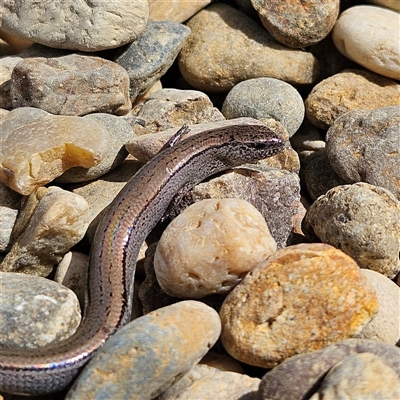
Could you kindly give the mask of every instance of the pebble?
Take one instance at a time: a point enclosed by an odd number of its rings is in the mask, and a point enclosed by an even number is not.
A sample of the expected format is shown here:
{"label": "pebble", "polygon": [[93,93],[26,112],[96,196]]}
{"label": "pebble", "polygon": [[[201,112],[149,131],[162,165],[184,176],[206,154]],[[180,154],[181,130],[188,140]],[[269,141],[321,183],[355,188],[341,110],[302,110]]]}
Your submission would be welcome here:
{"label": "pebble", "polygon": [[65,2],[33,2],[26,0],[16,2],[7,2],[0,5],[1,24],[2,30],[15,36],[52,47],[91,52],[118,47],[135,40],[145,28],[148,20],[148,0],[117,0],[110,3],[101,1],[88,3],[83,0],[75,3]]}
{"label": "pebble", "polygon": [[109,339],[90,361],[67,395],[66,400],[89,398],[94,400],[101,399],[123,399],[133,398],[139,400],[153,399],[164,391],[180,377],[197,364],[219,337],[221,326],[218,314],[210,307],[200,302],[188,300],[159,309],[135,320],[125,326]]}
{"label": "pebble", "polygon": [[[298,355],[290,358],[275,368],[265,374],[260,384],[259,391],[259,400],[296,400],[306,398],[310,398],[319,388],[323,379],[331,369],[333,367],[350,356],[360,354],[367,354],[371,353],[380,358],[386,366],[395,371],[399,380],[400,377],[400,365],[398,361],[400,357],[400,349],[396,346],[371,340],[359,339],[349,339],[327,346],[318,351],[303,355]],[[343,383],[351,379],[352,385],[355,385],[357,381],[357,375],[353,376],[350,370],[342,379]],[[377,382],[374,377],[371,382]],[[377,370],[375,374],[380,374]],[[387,387],[388,391],[392,388]],[[377,398],[369,398],[374,400]]]}
{"label": "pebble", "polygon": [[329,161],[334,170],[346,183],[365,182],[377,186],[384,187],[390,191],[400,200],[400,122],[400,106],[392,106],[368,110],[352,110],[335,120],[326,135],[326,150]]}
{"label": "pebble", "polygon": [[397,106],[399,103],[400,89],[400,85],[393,80],[362,69],[350,69],[341,72],[330,77],[315,85],[305,100],[306,118],[317,127],[326,130],[330,127],[337,118],[350,110],[359,109],[367,110],[390,106]]}
{"label": "pebble", "polygon": [[393,10],[400,11],[400,3],[396,0],[366,0],[367,2],[373,4],[388,8]]}
{"label": "pebble", "polygon": [[31,216],[21,216],[21,220],[26,220],[26,224],[14,241],[11,248],[0,265],[0,270],[7,272],[23,272],[46,277],[51,273],[54,264],[58,263],[66,252],[83,238],[88,226],[86,215],[88,204],[82,197],[57,187],[40,188],[38,192],[30,196],[37,196],[38,203]]}
{"label": "pebble", "polygon": [[340,399],[345,398],[350,400],[365,399],[375,400],[380,399],[397,399],[400,395],[400,381],[395,370],[386,365],[381,358],[371,353],[362,353],[349,356],[332,368],[322,382],[319,391],[310,398],[310,400],[329,399]]}
{"label": "pebble", "polygon": [[11,80],[12,72],[14,68],[19,62],[23,60],[21,57],[13,56],[6,57],[2,57],[0,64],[0,108],[8,110],[12,109],[11,86]]}
{"label": "pebble", "polygon": [[0,326],[0,338],[1,346],[7,348],[18,348],[22,349],[35,348],[62,341],[74,333],[81,321],[81,315],[79,303],[74,293],[64,286],[38,276],[8,272],[0,272]]}
{"label": "pebble", "polygon": [[186,81],[196,89],[205,91],[226,93],[238,83],[251,78],[266,77],[279,79],[294,85],[302,85],[315,83],[318,76],[318,62],[312,54],[306,51],[290,49],[278,43],[257,23],[240,11],[226,4],[213,4],[199,12],[187,22],[187,26],[191,29],[192,33],[184,45],[178,57],[180,71]]}
{"label": "pebble", "polygon": [[172,2],[167,2],[164,0],[148,0],[149,6],[149,21],[171,21],[175,22],[182,23],[186,21],[195,14],[203,8],[210,4],[212,0],[175,0]]}
{"label": "pebble", "polygon": [[126,114],[131,108],[131,103],[129,97],[129,77],[127,71],[117,64],[99,57],[77,54],[71,54],[63,56],[50,58],[27,58],[18,63],[13,69],[11,83],[12,108],[27,107],[36,107],[53,114],[70,115],[83,115],[102,112],[119,115]]}
{"label": "pebble", "polygon": [[291,137],[298,130],[304,118],[305,111],[302,98],[296,89],[286,82],[272,78],[254,78],[239,83],[233,87],[226,97],[222,107],[222,112],[227,119],[243,117],[251,117],[257,119],[268,118],[272,118],[282,123],[285,127]]}
{"label": "pebble", "polygon": [[332,37],[335,45],[342,54],[361,65],[369,70],[386,77],[398,80],[400,79],[400,49],[399,45],[400,39],[400,14],[395,11],[381,7],[366,5],[358,5],[349,8],[342,13],[336,23],[332,33]]}
{"label": "pebble", "polygon": [[163,291],[172,296],[182,298],[198,299],[215,293],[224,294],[230,292],[257,263],[263,260],[276,250],[276,244],[261,213],[253,206],[244,200],[228,199],[209,199],[194,203],[168,225],[159,240],[154,259],[154,267],[158,281]]}
{"label": "pebble", "polygon": [[0,252],[6,252],[10,250],[10,246],[12,242],[11,236],[14,225],[17,218],[18,212],[20,207],[21,199],[21,195],[9,188],[4,184],[0,183]]}
{"label": "pebble", "polygon": [[274,0],[266,2],[262,0],[252,0],[251,2],[258,14],[263,25],[274,38],[279,42],[291,48],[303,48],[314,44],[320,41],[326,37],[332,29],[336,21],[339,12],[340,0],[332,0],[321,2],[317,0],[310,0],[305,3],[300,0],[296,0],[288,2],[282,2],[278,0]]}
{"label": "pebble", "polygon": [[342,250],[356,261],[360,267],[376,271],[386,276],[390,279],[394,278],[400,270],[400,262],[399,258],[400,248],[400,202],[386,189],[365,183],[356,183],[351,185],[343,185],[333,188],[314,202],[308,210],[303,221],[303,232],[310,241],[322,241]]}
{"label": "pebble", "polygon": [[265,368],[272,368],[292,356],[316,351],[328,345],[353,336],[377,313],[379,306],[377,297],[372,287],[362,275],[356,262],[340,250],[325,244],[312,243],[294,245],[277,251],[250,271],[240,284],[236,286],[226,298],[220,310],[222,325],[222,342],[228,353],[237,359],[248,364]]}

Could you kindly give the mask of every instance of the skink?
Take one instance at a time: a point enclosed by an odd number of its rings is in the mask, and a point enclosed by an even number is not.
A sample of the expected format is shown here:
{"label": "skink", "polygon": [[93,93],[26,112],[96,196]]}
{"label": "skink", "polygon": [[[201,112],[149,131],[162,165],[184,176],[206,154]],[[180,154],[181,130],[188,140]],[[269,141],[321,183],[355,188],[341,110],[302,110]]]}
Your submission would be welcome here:
{"label": "skink", "polygon": [[110,205],[106,214],[98,226],[91,250],[89,274],[88,301],[82,322],[75,333],[68,340],[41,348],[20,350],[0,348],[0,391],[14,393],[36,395],[57,392],[67,387],[85,364],[111,335],[120,327],[129,322],[136,260],[140,247],[150,232],[165,213],[174,197],[182,191],[186,191],[209,176],[241,164],[266,158],[280,152],[284,146],[284,140],[264,126],[246,125],[235,125],[208,131],[180,140],[186,130],[180,130],[170,142],[171,146],[164,149],[146,164],[125,186]]}

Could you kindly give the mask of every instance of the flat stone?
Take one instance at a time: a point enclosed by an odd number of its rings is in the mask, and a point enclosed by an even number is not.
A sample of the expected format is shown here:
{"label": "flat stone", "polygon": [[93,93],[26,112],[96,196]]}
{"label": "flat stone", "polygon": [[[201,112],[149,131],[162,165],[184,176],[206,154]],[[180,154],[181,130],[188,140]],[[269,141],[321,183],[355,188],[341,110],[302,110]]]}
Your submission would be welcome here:
{"label": "flat stone", "polygon": [[7,57],[2,57],[0,61],[0,108],[4,109],[9,110],[13,108],[12,104],[11,89],[11,80],[12,72],[14,68],[22,59],[21,57],[17,56],[9,56]]}
{"label": "flat stone", "polygon": [[400,109],[399,105],[368,110],[353,110],[337,118],[326,134],[326,152],[330,163],[335,172],[347,183],[364,182],[377,186],[384,187],[390,191],[400,200]]}
{"label": "flat stone", "polygon": [[[398,361],[400,357],[400,349],[396,346],[371,340],[353,339],[348,339],[326,347],[321,350],[308,354],[295,356],[285,361],[281,364],[265,374],[260,384],[259,395],[259,400],[296,400],[304,398],[308,398],[319,389],[321,382],[327,373],[337,364],[352,355],[358,354],[371,353],[381,358],[386,365],[395,371],[400,379],[400,365]],[[356,382],[357,376],[347,373],[346,377],[352,378],[353,386]]]}
{"label": "flat stone", "polygon": [[238,83],[227,95],[222,107],[222,112],[227,119],[243,117],[251,117],[256,119],[267,118],[272,118],[282,123],[291,137],[300,126],[304,118],[305,111],[302,97],[294,87],[287,83],[277,79],[271,78],[255,78]]}
{"label": "flat stone", "polygon": [[10,251],[0,265],[0,270],[7,272],[22,272],[47,277],[51,272],[54,265],[58,263],[66,252],[83,238],[89,223],[86,214],[89,205],[82,197],[56,187],[41,188],[39,195],[38,204],[30,218],[22,214],[20,218],[26,221],[26,225],[20,228],[21,233],[13,243]]}
{"label": "flat stone", "polygon": [[379,272],[391,279],[400,271],[400,262],[399,258],[400,248],[400,203],[388,189],[364,183],[354,183],[356,184],[338,186],[328,191],[325,195],[318,198],[308,210],[303,222],[303,232],[310,241],[321,241],[339,248],[354,259],[361,268],[366,268]]}
{"label": "flat stone", "polygon": [[159,309],[145,316],[136,319],[121,329],[106,342],[85,368],[67,395],[68,400],[90,398],[94,400],[132,398],[144,400],[153,399],[163,392],[181,376],[189,371],[206,353],[219,337],[221,325],[218,315],[214,310],[202,303],[194,301],[185,301]]}
{"label": "flat stone", "polygon": [[13,110],[6,116],[0,119],[1,144],[0,151],[0,180],[14,190],[24,195],[30,194],[37,188],[50,182],[71,167],[78,166],[89,168],[97,164],[105,157],[110,141],[110,136],[106,128],[97,122],[93,118],[87,119],[75,116],[56,116],[36,108],[24,107]]}
{"label": "flat stone", "polygon": [[278,0],[267,1],[261,0],[250,0],[258,14],[263,25],[274,38],[279,42],[291,48],[303,48],[314,44],[320,41],[327,36],[335,24],[339,12],[340,0],[332,0],[321,2],[317,0],[310,0],[306,2],[299,0],[293,0],[286,2],[282,2]]}
{"label": "flat stone", "polygon": [[49,280],[36,276],[6,272],[0,272],[0,340],[2,347],[24,349],[41,347],[53,343],[61,342],[73,334],[81,322],[81,314],[78,300],[73,292],[65,287]]}
{"label": "flat stone", "polygon": [[19,210],[22,196],[5,185],[0,183],[0,252],[4,252],[8,251],[11,244],[11,236],[12,232]]}
{"label": "flat stone", "polygon": [[145,31],[133,42],[129,45],[122,48],[117,52],[117,56],[112,59],[125,69],[128,73],[130,81],[130,97],[132,102],[140,95],[147,91],[170,68],[191,31],[187,26],[177,23],[169,21],[157,21],[148,23]]}
{"label": "flat stone", "polygon": [[170,1],[160,0],[148,0],[149,6],[149,21],[171,21],[181,23],[185,22],[187,20],[203,8],[210,4],[212,0],[174,0]]}
{"label": "flat stone", "polygon": [[213,4],[199,12],[187,22],[187,26],[191,29],[192,33],[184,45],[178,58],[180,71],[187,82],[197,89],[209,92],[220,92],[225,93],[238,83],[251,78],[268,77],[279,79],[294,85],[313,84],[318,77],[318,62],[312,54],[306,51],[292,50],[276,42],[263,27],[240,11],[226,4]]}
{"label": "flat stone", "polygon": [[255,265],[266,258],[276,250],[276,244],[269,231],[268,226],[260,212],[245,200],[233,199],[210,199],[194,203],[170,223],[163,233],[158,243],[154,259],[154,267],[158,281],[164,292],[174,297],[195,299],[200,298],[213,294],[225,294],[232,290]]}
{"label": "flat stone", "polygon": [[381,7],[366,5],[358,5],[347,9],[341,14],[332,32],[333,41],[337,48],[342,54],[366,68],[376,73],[396,80],[400,80],[400,50],[399,46],[400,38],[400,13],[395,11]]}
{"label": "flat stone", "polygon": [[220,310],[222,325],[222,343],[230,355],[245,363],[266,368],[272,368],[292,356],[316,351],[328,345],[353,336],[375,315],[379,307],[378,299],[369,283],[360,273],[360,269],[354,260],[341,251],[325,244],[314,243],[294,245],[277,251],[247,274],[240,284],[236,286],[226,298]]}
{"label": "flat stone", "polygon": [[12,108],[25,107],[36,107],[53,114],[70,115],[83,115],[102,112],[119,115],[126,114],[131,108],[131,103],[129,97],[129,76],[125,69],[110,61],[98,57],[76,54],[72,54],[53,58],[27,58],[18,63],[13,69],[11,84]]}
{"label": "flat stone", "polygon": [[145,28],[148,18],[148,5],[147,0],[117,0],[110,3],[102,1],[88,3],[82,0],[78,0],[73,3],[58,0],[50,2],[33,2],[29,0],[21,0],[23,1],[2,3],[0,7],[1,26],[4,31],[24,39],[43,44],[51,47],[85,51],[90,52],[119,47],[124,44],[134,41]]}

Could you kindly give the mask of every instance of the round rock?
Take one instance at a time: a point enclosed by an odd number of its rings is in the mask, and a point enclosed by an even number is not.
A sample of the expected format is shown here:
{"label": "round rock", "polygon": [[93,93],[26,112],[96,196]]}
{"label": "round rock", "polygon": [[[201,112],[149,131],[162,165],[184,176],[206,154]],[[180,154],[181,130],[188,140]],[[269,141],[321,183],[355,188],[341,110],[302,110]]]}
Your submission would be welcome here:
{"label": "round rock", "polygon": [[391,192],[383,188],[364,183],[356,183],[352,185],[344,185],[333,188],[314,202],[308,210],[303,221],[303,232],[310,241],[321,241],[339,248],[354,259],[360,267],[377,271],[392,279],[400,270],[400,262],[399,258],[400,248],[400,203]]}
{"label": "round rock", "polygon": [[251,117],[256,119],[267,118],[275,119],[283,124],[291,137],[295,133],[303,121],[305,112],[303,100],[297,90],[289,84],[280,80],[272,78],[254,78],[242,82],[236,85],[228,94],[222,106],[222,112],[227,119],[243,117]]}
{"label": "round rock", "polygon": [[264,26],[273,37],[279,42],[289,47],[296,48],[303,48],[314,44],[320,41],[328,35],[336,21],[339,12],[340,0],[334,0],[322,1],[316,0],[292,0],[288,1],[272,0],[267,1],[263,0],[251,0],[252,4],[258,13],[261,21]]}
{"label": "round rock", "polygon": [[337,174],[347,183],[364,182],[390,190],[400,201],[400,106],[378,108],[374,110],[352,110],[335,120],[326,135],[326,151],[330,164]]}
{"label": "round rock", "polygon": [[325,346],[355,335],[378,311],[379,305],[376,295],[366,279],[362,275],[356,262],[341,251],[328,245],[315,243],[294,245],[277,251],[247,274],[241,283],[232,290],[223,303],[220,312],[222,324],[222,342],[228,353],[239,360],[248,364],[268,368],[272,368],[292,356],[321,349]]}
{"label": "round rock", "polygon": [[49,2],[38,2],[34,0],[5,1],[0,4],[1,26],[3,30],[20,38],[25,39],[51,47],[91,52],[118,47],[135,40],[140,33],[145,29],[148,17],[148,0],[116,0],[111,2],[99,1],[70,0],[66,1],[57,0]]}
{"label": "round rock", "polygon": [[194,203],[175,219],[171,223],[163,233],[157,247],[154,260],[154,267],[159,284],[164,291],[171,296],[183,298],[200,298],[214,293],[224,294],[230,291],[258,262],[263,260],[276,250],[276,244],[261,213],[248,202],[238,199],[210,199]]}
{"label": "round rock", "polygon": [[332,32],[332,37],[335,45],[340,52],[345,56],[372,71],[387,77],[398,80],[400,79],[400,50],[399,46],[400,40],[400,13],[381,7],[365,5],[358,6],[350,7],[341,14]]}

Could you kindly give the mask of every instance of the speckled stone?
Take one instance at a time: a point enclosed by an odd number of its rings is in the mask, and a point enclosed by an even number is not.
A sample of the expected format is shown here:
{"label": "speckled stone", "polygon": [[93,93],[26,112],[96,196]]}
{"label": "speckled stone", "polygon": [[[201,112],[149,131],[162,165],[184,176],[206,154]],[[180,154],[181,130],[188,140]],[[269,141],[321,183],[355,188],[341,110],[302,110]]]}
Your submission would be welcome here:
{"label": "speckled stone", "polygon": [[325,195],[318,198],[308,210],[303,222],[303,232],[310,241],[321,241],[339,248],[356,260],[360,267],[370,269],[381,273],[391,279],[400,271],[400,262],[399,258],[400,246],[400,202],[386,189],[365,183],[354,183],[356,184],[338,186],[328,191]]}
{"label": "speckled stone", "polygon": [[308,354],[295,356],[285,361],[281,364],[265,374],[260,384],[259,395],[259,400],[297,400],[309,397],[318,390],[322,379],[328,373],[330,369],[350,355],[367,353],[371,353],[381,358],[386,365],[395,371],[400,379],[400,349],[396,346],[370,340],[352,339],[348,339],[326,347],[321,350]]}
{"label": "speckled stone", "polygon": [[70,115],[83,115],[102,112],[119,115],[126,114],[131,108],[131,103],[129,97],[129,76],[125,69],[117,64],[99,57],[90,56],[79,54],[72,54],[53,58],[27,58],[18,63],[12,71],[11,88],[11,95],[13,108],[26,107],[36,107],[53,114]]}
{"label": "speckled stone", "polygon": [[41,347],[51,343],[56,343],[64,340],[73,334],[81,321],[79,302],[73,292],[63,286],[49,280],[36,276],[6,272],[0,272],[0,340],[2,347],[31,348]]}
{"label": "speckled stone", "polygon": [[266,258],[276,250],[276,244],[269,231],[268,226],[260,212],[249,203],[243,200],[231,198],[232,199],[209,199],[194,203],[170,223],[163,233],[158,243],[154,259],[154,267],[158,281],[164,292],[174,297],[194,299],[201,298],[213,294],[225,294],[232,290],[255,265]]}
{"label": "speckled stone", "polygon": [[254,78],[238,83],[228,94],[222,106],[222,112],[227,119],[243,117],[251,117],[256,119],[267,118],[272,118],[282,123],[291,137],[300,126],[304,118],[305,111],[302,97],[294,87],[283,81],[272,78]]}
{"label": "speckled stone", "polygon": [[51,273],[54,265],[58,263],[66,252],[83,238],[89,223],[87,216],[88,205],[84,198],[57,187],[40,188],[38,193],[30,196],[38,196],[39,201],[31,217],[20,216],[21,220],[26,220],[26,225],[20,228],[21,233],[13,243],[10,251],[0,265],[0,270],[7,272],[23,272],[46,277]]}
{"label": "speckled stone", "polygon": [[189,35],[191,31],[187,26],[169,21],[159,21],[155,22],[151,22],[146,26],[146,30],[133,42],[117,51],[117,56],[112,59],[127,71],[130,79],[130,97],[133,103],[137,96],[141,95],[149,89],[171,66]]}
{"label": "speckled stone", "polygon": [[24,195],[32,193],[35,189],[52,181],[66,170],[72,167],[77,166],[88,168],[97,164],[106,156],[110,140],[110,135],[105,127],[92,118],[88,119],[76,116],[56,116],[39,109],[26,107],[13,110],[0,120],[1,143],[0,150],[0,180],[14,190]]}
{"label": "speckled stone", "polygon": [[343,71],[324,80],[316,85],[305,100],[306,118],[316,126],[322,129],[328,129],[338,117],[351,110],[356,109],[365,109],[367,110],[390,106],[396,106],[399,104],[400,92],[400,85],[395,81],[365,70],[359,69],[354,69]]}
{"label": "speckled stone", "polygon": [[400,13],[381,7],[366,5],[359,5],[349,8],[342,13],[336,23],[332,33],[332,37],[335,45],[342,54],[366,68],[374,72],[392,79],[400,80],[400,32],[399,28],[400,24]]}
{"label": "speckled stone", "polygon": [[235,84],[248,79],[262,77],[270,77],[283,80],[291,84],[311,84],[315,82],[318,76],[318,63],[312,54],[305,51],[290,49],[276,42],[263,27],[240,11],[226,4],[219,3],[211,5],[200,11],[187,22],[187,26],[191,29],[192,33],[184,45],[178,58],[180,71],[187,82],[197,89],[207,92],[228,92]]}
{"label": "speckled stone", "polygon": [[20,206],[22,196],[5,185],[0,182],[0,252],[8,251],[11,244],[11,235],[14,224],[15,223]]}
{"label": "speckled stone", "polygon": [[279,42],[291,48],[303,48],[314,44],[320,41],[327,36],[335,24],[339,12],[340,0],[321,1],[315,0],[309,0],[305,1],[297,0],[284,1],[274,0],[267,1],[263,0],[250,0],[260,17],[261,22],[271,35]]}
{"label": "speckled stone", "polygon": [[66,400],[80,400],[84,398],[89,398],[94,400],[134,398],[138,400],[148,400],[153,399],[168,388],[175,381],[181,376],[189,371],[203,357],[218,338],[221,326],[218,315],[214,310],[202,303],[194,301],[185,301],[159,309],[145,316],[136,319],[121,329],[106,342],[85,368],[67,395]]}
{"label": "speckled stone", "polygon": [[180,23],[184,22],[203,8],[210,4],[212,0],[171,0],[167,1],[163,0],[148,0],[149,6],[149,21],[171,21]]}
{"label": "speckled stone", "polygon": [[222,326],[222,342],[227,352],[237,359],[248,364],[268,368],[272,368],[291,356],[316,351],[328,345],[353,336],[375,315],[379,307],[378,299],[371,286],[361,274],[356,262],[341,251],[328,245],[315,243],[294,245],[277,251],[247,274],[241,283],[235,287],[225,300],[220,311]]}
{"label": "speckled stone", "polygon": [[400,201],[400,105],[369,110],[353,110],[337,118],[326,134],[326,150],[329,161],[335,172],[347,183],[364,182],[383,187],[391,191]]}
{"label": "speckled stone", "polygon": [[29,0],[22,0],[17,2],[13,1],[4,2],[0,4],[1,26],[3,30],[20,38],[47,45],[52,47],[86,51],[90,52],[119,47],[124,44],[134,41],[145,28],[148,18],[148,0],[115,0],[111,2],[98,1],[89,3],[79,0],[73,3],[58,0],[50,2],[37,2]]}
{"label": "speckled stone", "polygon": [[4,109],[9,110],[13,108],[12,104],[11,91],[11,78],[12,72],[14,68],[23,58],[16,56],[9,56],[7,57],[2,57],[0,61],[0,108]]}

